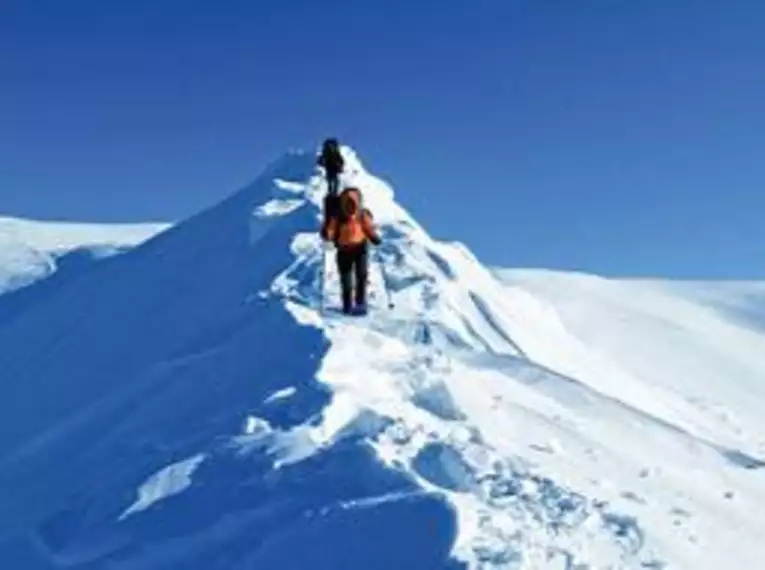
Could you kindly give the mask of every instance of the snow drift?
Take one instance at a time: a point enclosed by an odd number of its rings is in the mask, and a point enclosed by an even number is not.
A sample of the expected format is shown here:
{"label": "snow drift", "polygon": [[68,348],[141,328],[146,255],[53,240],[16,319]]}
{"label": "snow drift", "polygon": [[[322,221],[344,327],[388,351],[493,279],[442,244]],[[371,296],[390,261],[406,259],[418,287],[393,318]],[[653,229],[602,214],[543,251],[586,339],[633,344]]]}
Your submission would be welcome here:
{"label": "snow drift", "polygon": [[[347,147],[348,180],[360,185],[385,241],[375,253],[370,285],[372,313],[364,318],[339,316],[336,270],[317,237],[323,186],[311,153],[291,153],[270,166],[257,181],[222,202],[47,294],[0,326],[0,401],[4,401],[0,447],[0,566],[17,568],[214,569],[287,568],[692,568],[752,567],[758,564],[765,495],[763,425],[755,411],[765,375],[760,359],[765,339],[749,304],[728,306],[715,295],[600,280],[533,272],[497,272],[483,266],[463,245],[437,242],[397,203],[389,185],[367,173],[356,155]],[[41,292],[44,281],[25,290]]]}

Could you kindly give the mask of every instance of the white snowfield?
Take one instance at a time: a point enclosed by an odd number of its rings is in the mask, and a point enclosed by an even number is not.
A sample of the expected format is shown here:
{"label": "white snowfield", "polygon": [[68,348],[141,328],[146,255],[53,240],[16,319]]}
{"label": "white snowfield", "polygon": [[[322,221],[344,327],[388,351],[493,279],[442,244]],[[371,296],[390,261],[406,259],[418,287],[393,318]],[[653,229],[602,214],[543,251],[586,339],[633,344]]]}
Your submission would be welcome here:
{"label": "white snowfield", "polygon": [[[459,510],[461,531],[455,552],[475,568],[485,564],[511,568],[756,568],[765,554],[765,462],[765,413],[765,284],[717,285],[607,280],[592,276],[539,271],[487,270],[463,246],[435,242],[392,199],[392,190],[358,166],[356,179],[377,219],[394,239],[382,248],[395,296],[396,310],[388,311],[382,298],[370,318],[364,320],[326,319],[300,302],[293,307],[297,317],[326,328],[333,343],[320,376],[338,395],[321,427],[332,433],[369,411],[394,423],[374,439],[381,458],[408,471],[426,487],[447,488]],[[293,245],[298,258],[309,264],[317,249],[312,236],[300,236]],[[276,281],[276,288],[303,301],[316,300],[312,290],[300,291]],[[420,470],[418,459],[431,449],[440,466]],[[371,289],[379,295],[383,287],[377,273]],[[720,309],[724,302],[736,306],[738,315]]]}
{"label": "white snowfield", "polygon": [[77,251],[87,252],[96,259],[111,256],[127,248],[134,247],[166,229],[169,225],[158,223],[132,224],[91,224],[67,222],[45,222],[0,216],[0,294],[22,287],[42,278],[48,277],[56,271],[58,259],[67,254]]}
{"label": "white snowfield", "polygon": [[[436,241],[397,203],[391,186],[367,172],[353,150],[346,148],[347,182],[360,186],[384,241],[371,257],[369,316],[342,317],[333,251],[324,249],[317,234],[324,184],[309,153],[287,157],[253,186],[204,214],[181,224],[151,247],[138,247],[100,276],[39,302],[8,329],[0,325],[0,345],[22,335],[12,355],[0,352],[0,370],[14,373],[0,384],[0,396],[24,412],[11,418],[7,435],[0,434],[0,504],[0,560],[33,561],[39,568],[248,568],[587,569],[737,569],[762,568],[765,550],[765,283],[722,284],[604,279],[587,275],[484,267],[463,245]],[[445,548],[447,514],[423,518],[421,499],[444,498],[453,509],[456,531]],[[414,485],[387,482],[356,453],[369,448],[380,462]],[[366,520],[401,507],[385,527],[366,532]],[[42,401],[28,384],[65,395],[64,401]],[[95,294],[85,322],[77,300]],[[334,527],[349,512],[351,527]]]}

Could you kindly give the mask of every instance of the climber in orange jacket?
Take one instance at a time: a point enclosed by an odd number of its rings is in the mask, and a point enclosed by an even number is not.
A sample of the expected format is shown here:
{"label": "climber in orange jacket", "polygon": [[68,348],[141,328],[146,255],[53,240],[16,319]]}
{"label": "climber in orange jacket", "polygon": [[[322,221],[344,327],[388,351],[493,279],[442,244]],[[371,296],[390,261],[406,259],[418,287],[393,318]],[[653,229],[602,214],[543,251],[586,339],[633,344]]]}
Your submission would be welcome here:
{"label": "climber in orange jacket", "polygon": [[[379,245],[381,240],[373,225],[373,215],[368,209],[361,206],[361,193],[358,188],[348,187],[336,198],[337,204],[327,204],[325,199],[325,218],[321,230],[321,235],[324,240],[334,242],[336,246],[336,261],[340,277],[343,312],[348,313],[362,314],[366,313],[366,294],[368,274],[368,242]],[[355,276],[355,289],[353,285],[353,276]],[[351,307],[353,299],[355,307]]]}

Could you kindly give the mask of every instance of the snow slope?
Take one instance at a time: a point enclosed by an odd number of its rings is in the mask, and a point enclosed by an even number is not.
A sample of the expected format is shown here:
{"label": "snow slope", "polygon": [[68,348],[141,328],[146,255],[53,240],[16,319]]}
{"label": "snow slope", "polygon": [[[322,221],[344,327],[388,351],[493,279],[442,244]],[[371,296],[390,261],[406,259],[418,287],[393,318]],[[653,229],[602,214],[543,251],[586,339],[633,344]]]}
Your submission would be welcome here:
{"label": "snow slope", "polygon": [[[531,294],[555,309],[570,344],[584,345],[591,359],[595,358],[619,371],[619,382],[611,381],[601,386],[595,378],[587,381],[599,385],[600,390],[695,434],[727,446],[740,448],[757,455],[765,455],[765,432],[760,407],[765,398],[765,361],[761,356],[765,340],[765,283],[708,283],[604,279],[596,276],[538,271],[505,270],[498,272],[511,294],[518,289]],[[586,379],[589,372],[563,360],[558,353],[544,362],[557,369],[568,369],[572,375]],[[624,387],[631,384],[640,387],[647,398],[641,400],[639,391],[627,392]]]}
{"label": "snow slope", "polygon": [[345,148],[350,180],[360,185],[384,237],[370,276],[373,312],[355,319],[338,315],[337,270],[316,235],[323,189],[311,153],[293,153],[276,162],[252,185],[129,252],[101,262],[98,269],[47,294],[0,330],[0,400],[5,404],[0,439],[0,567],[90,569],[411,568],[415,569],[754,568],[761,562],[765,496],[762,430],[756,412],[765,374],[756,357],[765,343],[756,301],[739,302],[709,286],[680,291],[670,284],[609,282],[586,276],[488,270],[462,245],[435,241],[397,202],[390,186],[366,172],[354,152]]}
{"label": "snow slope", "polygon": [[167,228],[167,224],[89,224],[62,222],[44,222],[0,216],[0,294],[14,290],[51,275],[61,265],[75,261],[81,263],[88,259],[101,259],[134,247]]}

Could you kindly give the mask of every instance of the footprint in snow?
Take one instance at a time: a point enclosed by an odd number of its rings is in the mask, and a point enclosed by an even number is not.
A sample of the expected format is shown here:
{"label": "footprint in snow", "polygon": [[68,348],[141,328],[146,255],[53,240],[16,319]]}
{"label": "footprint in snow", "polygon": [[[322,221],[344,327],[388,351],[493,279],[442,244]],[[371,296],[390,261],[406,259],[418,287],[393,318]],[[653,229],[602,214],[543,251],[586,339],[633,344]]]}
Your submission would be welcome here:
{"label": "footprint in snow", "polygon": [[530,448],[536,451],[549,454],[562,453],[563,451],[563,447],[558,440],[552,438],[549,442],[541,444],[536,443],[528,445]]}
{"label": "footprint in snow", "polygon": [[602,519],[604,524],[621,543],[635,555],[644,545],[645,540],[643,531],[639,525],[636,518],[629,516],[612,513],[602,513]]}
{"label": "footprint in snow", "polygon": [[647,504],[645,499],[644,499],[637,494],[633,492],[629,491],[624,491],[626,492],[621,493],[621,497],[627,500],[629,500],[637,503],[643,505]]}

